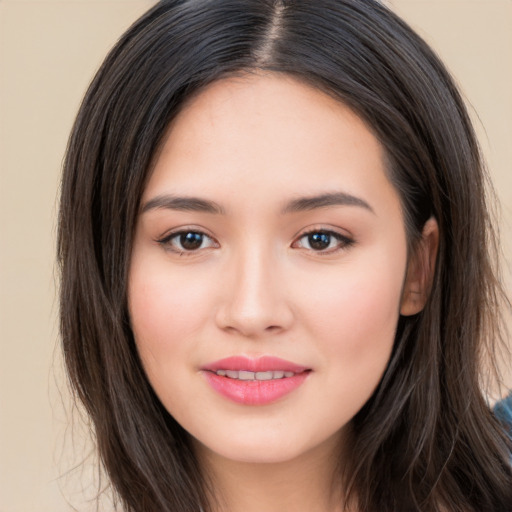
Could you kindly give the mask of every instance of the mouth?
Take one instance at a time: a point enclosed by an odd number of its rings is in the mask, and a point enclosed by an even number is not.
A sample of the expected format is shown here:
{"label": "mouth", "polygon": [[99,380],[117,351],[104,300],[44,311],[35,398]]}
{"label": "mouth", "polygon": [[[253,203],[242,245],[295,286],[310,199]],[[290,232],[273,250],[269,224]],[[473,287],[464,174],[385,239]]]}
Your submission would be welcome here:
{"label": "mouth", "polygon": [[[242,356],[231,356],[208,364],[200,369],[213,372],[226,372],[223,376],[227,376],[233,378],[237,378],[234,373],[230,376],[227,372],[237,372],[245,374],[258,374],[265,380],[265,376],[260,374],[269,374],[269,372],[275,373],[277,378],[290,377],[292,373],[297,374],[306,371],[307,367],[273,356],[264,356],[253,358]],[[253,376],[251,375],[249,380],[254,380]]]}
{"label": "mouth", "polygon": [[215,371],[216,375],[223,377],[245,381],[264,381],[287,378],[293,377],[296,373],[289,371],[280,370],[276,371],[252,372],[253,371],[242,370],[238,371],[234,370],[221,370],[223,369]]}
{"label": "mouth", "polygon": [[235,403],[246,405],[266,405],[277,401],[299,388],[305,381],[312,370],[306,367],[276,357],[266,356],[254,359],[243,356],[236,356],[214,362],[201,369],[209,385],[222,396]]}

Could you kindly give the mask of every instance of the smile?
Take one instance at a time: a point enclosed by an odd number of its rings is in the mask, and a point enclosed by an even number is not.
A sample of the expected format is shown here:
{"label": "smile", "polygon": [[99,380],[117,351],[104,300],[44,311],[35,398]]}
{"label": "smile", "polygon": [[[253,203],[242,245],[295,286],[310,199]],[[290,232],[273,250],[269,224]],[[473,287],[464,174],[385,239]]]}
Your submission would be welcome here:
{"label": "smile", "polygon": [[272,356],[265,356],[254,359],[243,356],[234,356],[217,361],[201,368],[203,374],[211,388],[223,397],[238,404],[249,405],[265,405],[273,403],[296,391],[306,380],[313,370],[306,367]]}
{"label": "smile", "polygon": [[253,380],[264,381],[293,377],[296,373],[289,371],[282,371],[284,370],[273,371],[255,372],[243,370],[239,371],[233,370],[218,370],[215,372],[218,376],[227,377],[233,379],[241,380],[246,381],[255,381]]}

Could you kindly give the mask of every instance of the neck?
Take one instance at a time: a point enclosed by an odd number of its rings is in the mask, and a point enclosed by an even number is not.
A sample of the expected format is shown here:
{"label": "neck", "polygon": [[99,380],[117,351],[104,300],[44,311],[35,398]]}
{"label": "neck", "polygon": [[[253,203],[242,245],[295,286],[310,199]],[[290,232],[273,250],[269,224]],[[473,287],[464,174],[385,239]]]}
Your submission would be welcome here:
{"label": "neck", "polygon": [[210,479],[217,508],[212,508],[216,512],[280,512],[286,511],[303,512],[343,512],[341,487],[336,478],[339,449],[335,440],[330,440],[310,451],[290,460],[277,462],[259,463],[230,460],[210,451],[203,446],[198,447],[198,456]]}

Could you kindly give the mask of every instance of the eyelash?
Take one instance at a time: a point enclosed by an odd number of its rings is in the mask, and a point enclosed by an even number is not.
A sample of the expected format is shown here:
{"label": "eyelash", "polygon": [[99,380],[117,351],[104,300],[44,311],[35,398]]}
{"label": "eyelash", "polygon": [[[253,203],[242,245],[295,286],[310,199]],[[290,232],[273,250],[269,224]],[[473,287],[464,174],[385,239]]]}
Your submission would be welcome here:
{"label": "eyelash", "polygon": [[[213,238],[203,231],[196,229],[181,229],[178,231],[172,232],[157,240],[157,242],[169,251],[176,253],[180,256],[187,256],[192,255],[202,249],[208,249],[214,247],[218,247],[219,245]],[[195,249],[189,249],[173,247],[173,240],[176,239],[180,240],[181,237],[190,234],[202,236],[201,246],[205,239],[209,239],[212,243],[207,247],[199,247]]]}
{"label": "eyelash", "polygon": [[[190,256],[202,249],[207,249],[219,247],[219,244],[213,238],[203,231],[196,229],[183,229],[170,233],[156,241],[170,251],[176,253],[180,256]],[[356,243],[354,240],[335,231],[323,229],[313,229],[301,234],[292,244],[292,248],[302,248],[297,246],[300,240],[307,238],[310,248],[303,248],[319,255],[329,255],[333,253],[347,249]],[[173,246],[173,240],[177,239],[182,245],[183,241],[182,237],[187,235],[199,235],[201,238],[201,245],[195,249],[177,248]],[[316,250],[311,247],[311,239],[308,239],[313,235],[320,235],[329,237],[329,246],[333,239],[337,242],[335,248],[329,248]],[[208,247],[201,247],[206,239],[210,240]]]}
{"label": "eyelash", "polygon": [[[305,250],[310,250],[319,255],[329,255],[339,251],[345,250],[352,246],[356,242],[352,239],[335,231],[319,228],[321,229],[313,229],[308,231],[301,234],[297,241],[292,244],[292,248],[302,239],[311,237],[313,235],[324,235],[330,237],[330,243],[333,239],[337,242],[335,248],[330,248],[318,250],[315,250],[311,248]],[[307,241],[311,246],[311,239]]]}

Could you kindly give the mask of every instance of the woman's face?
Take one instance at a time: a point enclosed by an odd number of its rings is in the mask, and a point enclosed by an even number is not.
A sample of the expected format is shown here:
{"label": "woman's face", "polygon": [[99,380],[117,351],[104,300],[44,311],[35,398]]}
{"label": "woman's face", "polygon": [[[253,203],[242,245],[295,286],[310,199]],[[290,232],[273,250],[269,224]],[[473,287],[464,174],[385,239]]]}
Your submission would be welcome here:
{"label": "woman's face", "polygon": [[193,99],[173,122],[143,196],[132,256],[129,280],[129,310],[137,347],[149,381],[166,409],[197,440],[197,446],[211,454],[241,461],[262,462],[285,461],[342,439],[347,425],[373,393],[386,367],[392,349],[399,312],[406,307],[402,294],[407,264],[406,238],[399,197],[386,175],[381,146],[363,122],[348,108],[324,94],[286,76],[268,74],[217,81]]}

